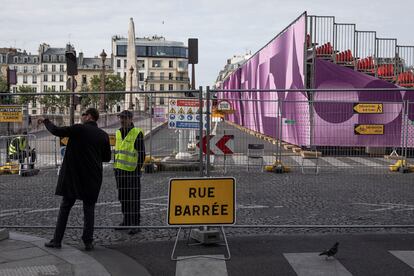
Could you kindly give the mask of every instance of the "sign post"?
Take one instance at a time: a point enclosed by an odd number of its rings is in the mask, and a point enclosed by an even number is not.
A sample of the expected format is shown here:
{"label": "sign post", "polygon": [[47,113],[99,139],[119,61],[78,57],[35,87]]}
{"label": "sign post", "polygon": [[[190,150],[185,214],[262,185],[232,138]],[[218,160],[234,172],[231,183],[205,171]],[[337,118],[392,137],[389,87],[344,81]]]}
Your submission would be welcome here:
{"label": "sign post", "polygon": [[236,217],[236,202],[235,198],[236,188],[236,182],[234,178],[231,177],[227,178],[181,178],[171,179],[169,183],[167,221],[168,225],[173,225],[180,226],[175,242],[171,258],[173,260],[177,260],[174,255],[180,231],[183,226],[202,226],[209,225],[220,226],[221,228],[227,249],[228,255],[227,259],[230,259],[230,253],[223,227],[223,225],[230,225],[235,223]]}
{"label": "sign post", "polygon": [[354,103],[353,108],[354,113],[361,114],[382,114],[383,112],[383,104],[381,103]]}

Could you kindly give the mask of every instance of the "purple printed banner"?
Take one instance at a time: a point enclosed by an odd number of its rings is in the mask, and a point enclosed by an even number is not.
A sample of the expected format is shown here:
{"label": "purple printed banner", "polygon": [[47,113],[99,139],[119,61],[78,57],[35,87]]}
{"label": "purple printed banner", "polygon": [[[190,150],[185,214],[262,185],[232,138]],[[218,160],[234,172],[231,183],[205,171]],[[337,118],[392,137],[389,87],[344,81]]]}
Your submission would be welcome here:
{"label": "purple printed banner", "polygon": [[[370,88],[381,88],[381,91],[360,91],[328,92],[325,91],[315,92],[314,117],[313,144],[319,146],[373,146],[397,147],[401,145],[403,99],[409,96],[403,91],[382,90],[389,88],[399,88],[390,83],[357,71],[320,59],[316,59],[315,76],[315,84],[317,89],[347,89]],[[382,114],[358,114],[353,111],[353,103],[364,102],[370,102],[383,103],[383,110]],[[384,135],[361,135],[355,134],[354,129],[356,124],[369,125],[373,125],[377,124],[384,125]]]}
{"label": "purple printed banner", "polygon": [[[228,115],[228,119],[235,123],[270,136],[278,138],[293,144],[302,145],[309,145],[310,137],[309,114],[309,107],[307,98],[304,93],[290,92],[257,92],[248,90],[263,89],[304,89],[304,55],[306,14],[304,14],[282,33],[268,44],[228,77],[223,83],[221,89],[244,89],[248,92],[218,92],[218,98],[229,100],[235,110],[234,114]],[[277,128],[282,124],[282,129]]]}

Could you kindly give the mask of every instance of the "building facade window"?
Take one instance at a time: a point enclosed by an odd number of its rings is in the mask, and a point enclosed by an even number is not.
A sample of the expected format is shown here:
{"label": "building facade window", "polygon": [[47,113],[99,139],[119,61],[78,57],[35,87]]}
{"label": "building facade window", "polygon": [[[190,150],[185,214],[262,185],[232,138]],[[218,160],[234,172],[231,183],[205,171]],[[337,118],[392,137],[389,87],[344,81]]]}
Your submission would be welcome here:
{"label": "building facade window", "polygon": [[160,97],[159,99],[159,103],[160,105],[164,105],[165,104],[164,97]]}
{"label": "building facade window", "polygon": [[159,68],[161,68],[162,62],[161,60],[152,60],[152,67]]}
{"label": "building facade window", "polygon": [[127,61],[128,60],[124,59],[124,68],[128,67],[127,66]]}
{"label": "building facade window", "polygon": [[56,90],[56,86],[54,85],[52,85],[51,90],[53,92],[57,91]]}
{"label": "building facade window", "polygon": [[37,110],[32,110],[32,114],[35,115],[37,114]]}
{"label": "building facade window", "polygon": [[121,60],[119,59],[117,59],[117,68],[121,68]]}
{"label": "building facade window", "polygon": [[44,61],[47,62],[49,61],[49,56],[48,55],[44,55]]}
{"label": "building facade window", "polygon": [[173,80],[173,73],[169,73],[169,78],[167,79],[172,80]]}
{"label": "building facade window", "polygon": [[64,65],[60,65],[59,71],[62,72],[64,72]]}
{"label": "building facade window", "polygon": [[139,73],[139,81],[144,81],[144,73]]}
{"label": "building facade window", "polygon": [[28,67],[26,66],[23,67],[23,72],[26,73],[28,72]]}
{"label": "building facade window", "polygon": [[55,82],[56,80],[56,75],[52,75],[52,82]]}
{"label": "building facade window", "polygon": [[57,56],[55,55],[51,55],[51,60],[52,62],[56,62],[57,60]]}
{"label": "building facade window", "polygon": [[[35,108],[36,108],[37,104],[36,100],[33,100],[32,103],[32,107]],[[34,92],[36,92],[35,90]],[[35,88],[34,87],[34,89],[35,89]]]}
{"label": "building facade window", "polygon": [[160,72],[160,80],[164,80],[164,72]]}
{"label": "building facade window", "polygon": [[64,62],[64,56],[62,55],[59,56],[59,61],[62,62]]}
{"label": "building facade window", "polygon": [[[35,92],[37,92],[37,87],[33,87],[33,92],[37,93]],[[35,101],[34,101],[35,103],[37,102]]]}
{"label": "building facade window", "polygon": [[34,57],[33,62],[36,63],[38,62],[38,58],[36,57]]}
{"label": "building facade window", "polygon": [[155,85],[154,84],[150,84],[150,91],[155,91]]}
{"label": "building facade window", "polygon": [[52,65],[52,72],[56,72],[56,65]]}
{"label": "building facade window", "polygon": [[44,81],[48,81],[48,75],[45,74],[43,80]]}
{"label": "building facade window", "polygon": [[154,72],[150,72],[149,80],[150,78],[150,80],[154,80],[155,76]]}
{"label": "building facade window", "polygon": [[35,84],[37,83],[37,76],[36,75],[32,75],[32,83]]}
{"label": "building facade window", "polygon": [[164,91],[164,84],[160,84],[160,91]]}
{"label": "building facade window", "polygon": [[62,82],[64,81],[64,75],[59,75],[59,81]]}
{"label": "building facade window", "polygon": [[59,86],[59,91],[62,92],[64,91],[64,86],[62,85]]}
{"label": "building facade window", "polygon": [[43,91],[46,92],[48,91],[48,88],[45,84],[43,87]]}
{"label": "building facade window", "polygon": [[169,68],[173,68],[173,60],[170,60],[169,63]]}
{"label": "building facade window", "polygon": [[26,85],[27,81],[27,75],[23,75],[23,83],[25,83]]}
{"label": "building facade window", "polygon": [[13,93],[16,93],[17,91],[17,87],[13,87],[12,89]]}
{"label": "building facade window", "polygon": [[168,89],[169,90],[171,91],[175,89],[174,88],[173,84],[169,84]]}
{"label": "building facade window", "polygon": [[18,63],[18,57],[14,57],[14,63]]}
{"label": "building facade window", "polygon": [[45,64],[43,66],[43,71],[46,72],[48,71],[48,66],[49,65]]}
{"label": "building facade window", "polygon": [[32,73],[37,73],[37,69],[36,66],[32,66]]}

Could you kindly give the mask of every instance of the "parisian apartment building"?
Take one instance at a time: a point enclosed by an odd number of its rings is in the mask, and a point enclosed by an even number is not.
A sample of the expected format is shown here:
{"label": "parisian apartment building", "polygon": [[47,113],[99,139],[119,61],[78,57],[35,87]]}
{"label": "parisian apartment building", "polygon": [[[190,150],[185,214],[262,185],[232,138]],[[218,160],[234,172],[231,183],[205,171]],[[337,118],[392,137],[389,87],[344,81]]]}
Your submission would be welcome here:
{"label": "parisian apartment building", "polygon": [[[151,37],[136,38],[135,45],[136,45],[137,65],[139,70],[138,75],[138,83],[140,90],[147,91],[162,91],[185,90],[189,89],[190,83],[188,72],[188,48],[183,42],[173,41],[169,41],[161,36],[155,36]],[[126,78],[128,69],[127,66],[127,38],[118,36],[112,36],[112,60],[114,73],[121,77]],[[175,96],[174,93],[164,93],[165,97],[159,95],[152,101],[157,105],[169,105],[165,99],[167,96]]]}

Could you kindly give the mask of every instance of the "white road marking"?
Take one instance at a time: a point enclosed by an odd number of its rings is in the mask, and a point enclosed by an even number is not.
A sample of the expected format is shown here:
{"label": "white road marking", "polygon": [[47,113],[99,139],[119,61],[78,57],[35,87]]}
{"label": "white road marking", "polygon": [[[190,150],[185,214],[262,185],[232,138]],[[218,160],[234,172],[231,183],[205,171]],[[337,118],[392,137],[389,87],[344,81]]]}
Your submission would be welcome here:
{"label": "white road marking", "polygon": [[375,168],[382,168],[386,167],[386,166],[379,163],[374,162],[367,158],[355,157],[346,157],[349,159],[354,161],[355,162],[360,163],[367,166]]}
{"label": "white road marking", "polygon": [[350,164],[343,162],[337,158],[335,157],[321,157],[320,159],[326,162],[335,167],[341,167],[345,168],[352,167]]}
{"label": "white road marking", "polygon": [[372,204],[370,203],[353,203],[351,204],[359,205],[363,205],[375,207],[379,207],[368,211],[374,212],[383,211],[406,211],[410,211],[414,210],[414,205],[401,204],[389,203]]}
{"label": "white road marking", "polygon": [[290,158],[294,160],[294,161],[300,165],[302,165],[302,161],[303,162],[303,166],[306,167],[315,167],[316,165],[316,160],[304,159],[302,157],[298,156],[290,156]]}
{"label": "white road marking", "polygon": [[408,265],[412,268],[414,269],[414,251],[389,251],[389,252],[402,261]]}
{"label": "white road marking", "polygon": [[298,276],[317,276],[325,275],[348,276],[352,276],[352,274],[337,260],[333,258],[326,260],[326,258],[321,256],[316,252],[310,253],[285,253],[283,254],[290,264]]}
{"label": "white road marking", "polygon": [[215,259],[210,257],[221,258],[225,257],[222,255],[216,255],[214,256],[207,255],[198,257],[190,258],[190,256],[179,257],[176,266],[176,271],[175,276],[191,276],[195,275],[200,276],[224,276],[228,275],[225,260]]}

